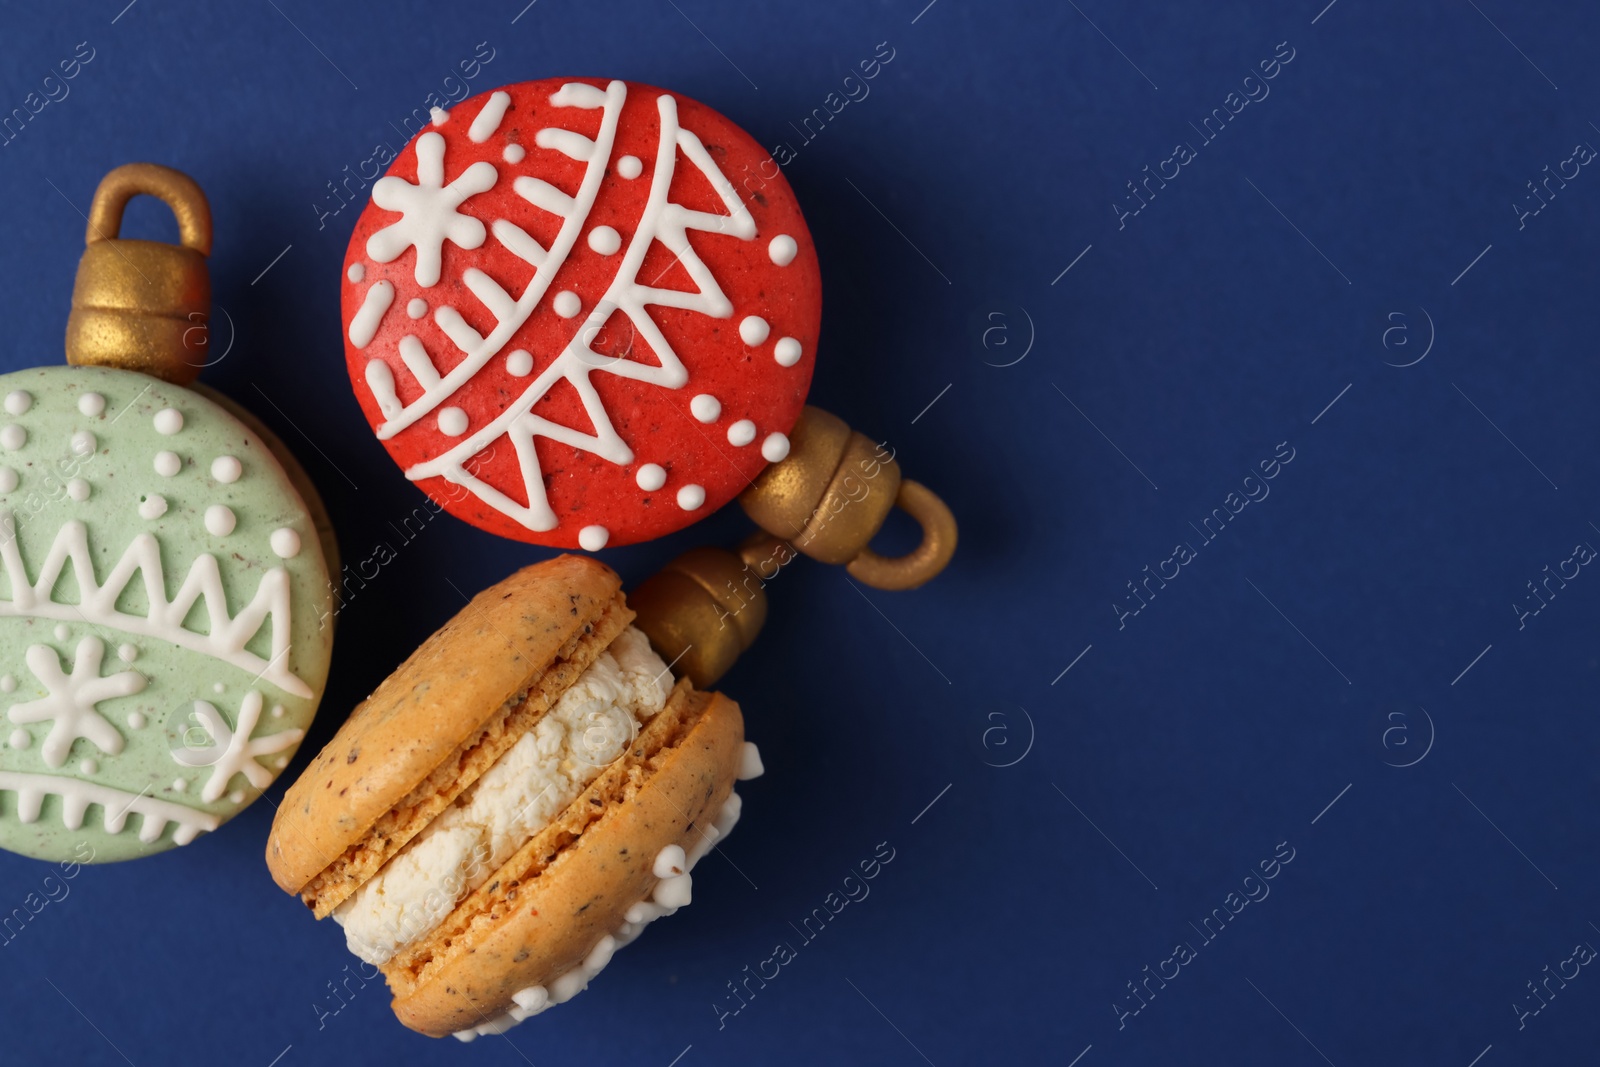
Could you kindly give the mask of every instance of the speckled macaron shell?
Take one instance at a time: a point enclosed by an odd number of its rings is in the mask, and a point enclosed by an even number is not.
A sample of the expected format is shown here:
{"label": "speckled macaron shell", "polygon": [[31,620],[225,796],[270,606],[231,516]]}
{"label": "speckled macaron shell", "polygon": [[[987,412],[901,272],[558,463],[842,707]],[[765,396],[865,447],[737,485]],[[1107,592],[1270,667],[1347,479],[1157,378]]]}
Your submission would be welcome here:
{"label": "speckled macaron shell", "polygon": [[[456,616],[432,635],[361,704],[284,795],[267,845],[267,864],[277,884],[287,892],[301,893],[331,865],[350,868],[334,886],[307,898],[323,916],[478,776],[517,736],[500,728],[485,739],[486,726],[498,727],[512,698],[539,685],[548,674],[558,696],[633,617],[620,603],[620,577],[593,558],[566,555],[526,567],[474,597]],[[403,804],[405,820],[384,836],[381,850],[362,858],[348,853]]]}
{"label": "speckled macaron shell", "polygon": [[405,474],[451,513],[500,536],[587,551],[657,538],[710,515],[788,451],[787,435],[799,416],[810,384],[820,328],[821,280],[813,244],[795,196],[771,155],[728,118],[686,96],[645,85],[600,79],[551,79],[506,86],[437,112],[377,182],[353,231],[341,277],[348,371],[365,417]]}
{"label": "speckled macaron shell", "polygon": [[[720,694],[695,692],[683,686],[673,698],[695,702],[698,719],[629,798],[608,805],[603,814],[534,877],[519,884],[512,900],[491,918],[474,922],[411,984],[384,969],[396,995],[391,1006],[407,1027],[435,1037],[470,1029],[511,1009],[515,992],[530,986],[544,985],[576,967],[603,938],[623,925],[629,908],[649,895],[658,880],[651,867],[662,848],[675,844],[691,852],[732,791],[743,746],[743,721],[738,705]],[[495,884],[515,883],[520,854],[494,874]]]}
{"label": "speckled macaron shell", "polygon": [[331,652],[331,585],[310,509],[260,438],[225,410],[197,393],[141,374],[107,368],[52,366],[0,375],[0,715],[0,847],[39,858],[114,861],[161,851],[215,829],[252,802],[292,758],[321,698]]}

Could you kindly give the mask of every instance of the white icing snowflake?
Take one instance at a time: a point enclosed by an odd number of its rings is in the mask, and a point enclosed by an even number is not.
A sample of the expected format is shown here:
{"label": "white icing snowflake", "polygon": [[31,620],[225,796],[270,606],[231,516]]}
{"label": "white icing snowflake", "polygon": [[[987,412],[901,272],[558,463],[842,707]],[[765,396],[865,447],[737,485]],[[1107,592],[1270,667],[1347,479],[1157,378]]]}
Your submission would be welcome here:
{"label": "white icing snowflake", "polygon": [[263,700],[259,692],[251,690],[240,705],[237,728],[231,729],[216,708],[207,701],[195,700],[194,715],[214,743],[206,746],[186,746],[172,751],[172,758],[180,765],[191,768],[211,768],[212,772],[201,792],[202,800],[209,803],[221,797],[236,774],[243,774],[252,786],[261,790],[271,784],[275,775],[257,762],[258,758],[282,751],[298,742],[304,731],[297,728],[281,731],[255,740],[251,739],[261,713]]}
{"label": "white icing snowflake", "polygon": [[482,222],[456,210],[470,196],[490,190],[498,179],[498,170],[486,160],[473,163],[448,185],[444,184],[444,137],[431,131],[419,137],[416,147],[418,183],[414,184],[394,175],[381,178],[373,186],[372,201],[381,208],[402,213],[401,219],[374,233],[367,242],[366,253],[376,262],[389,263],[402,254],[407,247],[416,247],[414,277],[419,286],[430,287],[438,283],[441,272],[442,245],[446,238],[464,249],[476,249],[485,242],[486,230]]}
{"label": "white icing snowflake", "polygon": [[51,727],[40,752],[48,767],[62,767],[76,738],[84,738],[108,754],[119,754],[124,747],[124,737],[95,707],[99,702],[140,692],[147,686],[145,676],[130,670],[102,678],[100,672],[105,646],[98,637],[84,637],[77,645],[71,675],[64,674],[56,650],[40,644],[27,647],[24,662],[46,688],[47,696],[10,707],[8,714],[11,721],[21,724],[51,721]]}

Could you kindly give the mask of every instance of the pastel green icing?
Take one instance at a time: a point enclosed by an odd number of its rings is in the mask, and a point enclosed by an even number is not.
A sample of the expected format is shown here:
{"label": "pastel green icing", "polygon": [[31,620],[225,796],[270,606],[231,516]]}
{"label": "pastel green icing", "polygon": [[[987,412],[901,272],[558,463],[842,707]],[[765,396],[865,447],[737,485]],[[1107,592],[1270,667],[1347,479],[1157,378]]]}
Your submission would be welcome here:
{"label": "pastel green icing", "polygon": [[[137,373],[103,368],[54,366],[0,375],[0,592],[0,847],[41,859],[107,862],[157,853],[225,821],[247,806],[290,759],[315,713],[329,667],[332,639],[331,587],[309,510],[265,445],[237,419],[197,393]],[[19,605],[15,566],[22,566],[25,586],[38,584],[51,551],[74,543],[72,522],[81,523],[99,597],[85,599],[71,561],[45,597]],[[115,598],[113,572],[143,554],[159,560],[163,584],[152,589],[149,567],[132,574]],[[220,745],[239,727],[241,717],[257,717],[247,749]],[[231,620],[271,602],[280,615],[244,624],[230,637]],[[238,460],[237,481],[219,480],[212,465],[223,456]],[[192,589],[215,586],[178,620],[185,583]],[[156,457],[166,451],[179,457],[176,474],[159,472]],[[53,702],[44,679],[58,673],[58,696]],[[219,581],[208,582],[206,556],[214,560]],[[214,469],[226,479],[234,465],[225,459]],[[182,415],[182,429],[173,429],[168,409]],[[224,613],[213,634],[211,610]],[[163,820],[159,837],[141,841]],[[208,785],[222,794],[206,801]],[[167,602],[152,612],[153,596]]]}

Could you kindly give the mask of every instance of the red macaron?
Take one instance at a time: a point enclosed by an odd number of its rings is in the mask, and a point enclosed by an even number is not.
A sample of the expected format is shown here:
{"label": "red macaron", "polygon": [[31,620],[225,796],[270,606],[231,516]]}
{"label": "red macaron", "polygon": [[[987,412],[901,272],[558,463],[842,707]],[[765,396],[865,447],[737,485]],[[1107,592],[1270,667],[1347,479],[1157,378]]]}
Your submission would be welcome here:
{"label": "red macaron", "polygon": [[650,86],[596,79],[551,79],[514,85],[466,99],[413,138],[374,187],[347,249],[342,302],[348,366],[359,402],[375,432],[411,480],[451,513],[493,533],[538,544],[593,549],[662,537],[712,512],[745,488],[767,464],[783,458],[809,388],[820,323],[821,284],[814,248],[795,197],[772,157],[739,127],[703,104]]}

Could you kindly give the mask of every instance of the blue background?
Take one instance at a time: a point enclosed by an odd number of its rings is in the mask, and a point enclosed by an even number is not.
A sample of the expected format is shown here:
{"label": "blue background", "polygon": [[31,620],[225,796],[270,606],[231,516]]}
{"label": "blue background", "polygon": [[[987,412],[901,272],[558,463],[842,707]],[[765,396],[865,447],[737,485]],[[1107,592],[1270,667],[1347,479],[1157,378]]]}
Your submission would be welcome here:
{"label": "blue background", "polygon": [[[839,571],[802,560],[773,582],[768,630],[721,687],[741,701],[769,773],[747,786],[744,825],[696,874],[695,904],[624,952],[584,996],[497,1039],[432,1042],[398,1026],[379,983],[329,993],[350,971],[340,932],[273,887],[261,861],[271,804],[174,854],[85,872],[0,952],[1,1059],[30,1063],[877,1063],[1528,1063],[1593,1058],[1600,980],[1582,971],[1537,1014],[1526,983],[1600,937],[1594,765],[1598,578],[1585,569],[1535,616],[1526,584],[1599,537],[1593,248],[1600,237],[1600,177],[1583,170],[1534,216],[1527,183],[1600,139],[1595,8],[1578,4],[1207,3],[713,2],[425,4],[106,2],[11,9],[0,45],[0,111],[12,109],[85,40],[94,60],[0,152],[6,370],[57,361],[88,201],[101,174],[130,159],[174,164],[202,182],[216,213],[215,297],[237,334],[206,380],[250,405],[298,451],[332,505],[347,560],[363,559],[419,501],[363,423],[345,377],[338,304],[340,259],[357,207],[321,219],[327,183],[362,161],[484,41],[495,53],[470,90],[558,74],[610,75],[674,87],[798,154],[785,170],[808,213],[827,283],[814,401],[895,448],[907,473],[941,492],[963,523],[956,562],[928,588],[898,595],[853,588]],[[442,517],[346,609],[324,709],[293,774],[351,707],[472,592],[543,554]],[[738,539],[749,524],[734,507],[664,542],[602,554],[634,582],[691,545]],[[883,841],[896,858],[810,945],[791,929]],[[809,145],[792,130],[886,40],[895,58]],[[1294,457],[1213,542],[1194,529],[1286,441]],[[1294,57],[1209,144],[1194,129],[1286,41]],[[1293,857],[1212,942],[1194,929],[1276,851]],[[799,956],[735,1016],[726,986],[788,939]],[[1134,616],[1128,587],[1183,542],[1196,556]],[[1136,216],[1126,183],[1160,167],[1182,141],[1197,154]],[[0,857],[0,911],[37,890],[47,865]],[[1196,954],[1152,1000],[1129,991],[1182,941]],[[171,236],[158,205],[130,210],[128,236]]]}

